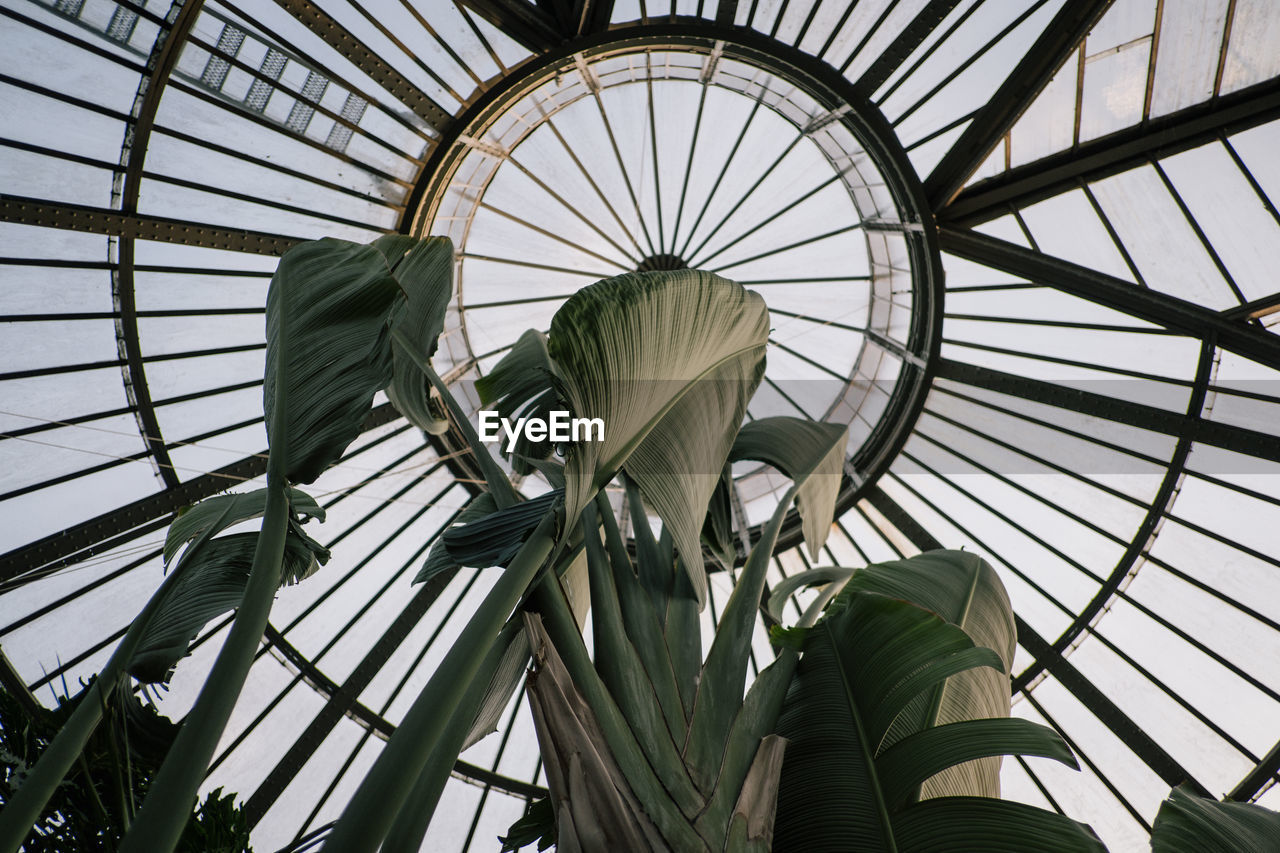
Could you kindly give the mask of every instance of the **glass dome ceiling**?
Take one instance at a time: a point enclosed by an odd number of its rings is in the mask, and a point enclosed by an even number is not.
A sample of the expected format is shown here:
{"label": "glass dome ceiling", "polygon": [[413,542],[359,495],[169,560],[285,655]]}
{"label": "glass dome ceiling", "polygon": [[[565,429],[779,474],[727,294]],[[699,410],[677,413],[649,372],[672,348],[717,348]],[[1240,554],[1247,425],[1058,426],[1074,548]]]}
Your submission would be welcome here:
{"label": "glass dome ceiling", "polygon": [[[1158,803],[1176,783],[1280,809],[1280,548],[1280,347],[1275,267],[1280,255],[1280,18],[1265,0],[966,1],[319,0],[0,0],[0,313],[5,324],[0,365],[0,671],[7,691],[31,690],[46,705],[97,670],[162,575],[159,546],[171,514],[201,497],[260,480],[265,466],[261,403],[264,292],[277,255],[299,239],[329,235],[364,241],[389,230],[451,234],[459,248],[458,291],[440,362],[463,393],[524,327],[544,327],[561,298],[597,277],[645,264],[717,267],[763,293],[773,312],[768,385],[756,413],[799,412],[854,424],[841,515],[822,562],[854,566],[942,545],[981,552],[1001,571],[1019,616],[1014,713],[1058,727],[1082,761],[1080,774],[1033,758],[1004,762],[1004,793],[1088,821],[1114,851],[1141,849]],[[280,592],[262,648],[205,785],[238,792],[254,825],[255,850],[273,851],[324,833],[491,579],[465,570],[444,583],[410,586],[430,540],[468,500],[468,472],[380,402],[346,458],[317,481],[334,558],[315,578]],[[516,701],[497,733],[463,754],[429,835],[431,849],[490,849],[543,783],[528,712]],[[159,701],[169,716],[183,715],[227,628],[212,622]],[[742,471],[743,516],[755,520],[777,485],[766,471]],[[795,548],[776,557],[774,580],[807,565]],[[705,618],[714,619],[732,581],[717,573]]]}

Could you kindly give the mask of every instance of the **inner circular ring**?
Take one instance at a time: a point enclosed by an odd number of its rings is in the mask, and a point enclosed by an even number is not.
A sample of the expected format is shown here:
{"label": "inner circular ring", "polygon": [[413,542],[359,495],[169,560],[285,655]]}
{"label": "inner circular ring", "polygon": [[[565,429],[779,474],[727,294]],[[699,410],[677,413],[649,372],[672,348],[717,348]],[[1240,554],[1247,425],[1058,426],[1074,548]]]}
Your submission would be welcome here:
{"label": "inner circular ring", "polygon": [[[916,178],[893,136],[874,132],[875,120],[888,127],[870,104],[755,46],[671,31],[577,46],[514,75],[471,109],[438,148],[415,211],[414,232],[449,235],[458,249],[457,295],[437,360],[440,371],[454,381],[478,377],[526,327],[544,328],[563,298],[592,281],[628,270],[694,266],[719,272],[763,293],[773,313],[769,373],[748,417],[785,414],[850,423],[848,493],[878,472],[908,427],[935,341],[936,250],[929,247]],[[782,480],[770,469],[750,465],[734,472],[746,522],[755,524],[771,511]]]}

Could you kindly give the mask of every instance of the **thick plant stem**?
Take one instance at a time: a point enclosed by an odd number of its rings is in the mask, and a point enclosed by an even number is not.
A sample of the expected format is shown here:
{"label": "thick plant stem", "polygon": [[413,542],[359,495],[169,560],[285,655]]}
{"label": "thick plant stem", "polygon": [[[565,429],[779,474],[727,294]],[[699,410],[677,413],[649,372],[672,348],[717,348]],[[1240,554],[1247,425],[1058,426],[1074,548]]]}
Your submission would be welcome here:
{"label": "thick plant stem", "polygon": [[505,651],[504,643],[498,642],[493,644],[442,734],[426,765],[420,773],[409,797],[400,810],[382,848],[382,853],[417,853],[420,849],[438,801],[475,718],[478,707]]}
{"label": "thick plant stem", "polygon": [[[283,475],[273,469],[269,460],[268,491],[263,522],[244,595],[228,637],[194,705],[152,783],[137,818],[119,849],[119,853],[167,853],[175,848],[196,803],[198,789],[250,669],[266,625],[280,578],[288,525],[288,499]],[[272,461],[280,455],[273,452]]]}
{"label": "thick plant stem", "polygon": [[102,718],[110,696],[114,693],[151,620],[169,595],[182,573],[183,566],[179,564],[165,579],[135,619],[108,661],[78,703],[72,714],[46,749],[22,785],[0,813],[0,853],[15,853],[38,819],[46,804],[82,752]]}
{"label": "thick plant stem", "polygon": [[441,741],[466,692],[484,662],[500,630],[543,565],[555,543],[555,513],[548,513],[491,589],[428,682],[362,782],[327,839],[324,849],[333,853],[376,852],[412,791],[406,780],[417,779]]}

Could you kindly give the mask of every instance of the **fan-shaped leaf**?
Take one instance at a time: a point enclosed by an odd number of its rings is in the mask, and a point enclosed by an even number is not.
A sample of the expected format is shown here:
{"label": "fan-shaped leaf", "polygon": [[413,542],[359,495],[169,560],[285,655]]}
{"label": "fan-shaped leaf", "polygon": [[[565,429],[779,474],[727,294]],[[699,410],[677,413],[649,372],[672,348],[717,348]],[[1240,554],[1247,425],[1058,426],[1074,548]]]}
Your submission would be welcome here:
{"label": "fan-shaped leaf", "polygon": [[566,505],[571,518],[623,468],[644,492],[647,502],[665,522],[689,571],[700,604],[706,597],[699,533],[708,503],[749,400],[763,374],[769,319],[761,297],[708,272],[684,271],[627,274],[589,286],[572,296],[553,318],[548,346],[562,394],[577,417],[601,418],[605,425],[605,440],[575,444],[566,463]]}
{"label": "fan-shaped leaf", "polygon": [[1243,851],[1267,851],[1280,850],[1280,813],[1249,803],[1221,802],[1199,797],[1182,788],[1175,788],[1161,805],[1153,825],[1151,843],[1152,853],[1239,853]]}
{"label": "fan-shaped leaf", "polygon": [[797,508],[802,520],[803,535],[811,558],[817,560],[831,527],[841,479],[848,433],[847,425],[780,416],[759,419],[742,425],[730,454],[731,461],[749,459],[764,462],[779,469],[798,485]]}

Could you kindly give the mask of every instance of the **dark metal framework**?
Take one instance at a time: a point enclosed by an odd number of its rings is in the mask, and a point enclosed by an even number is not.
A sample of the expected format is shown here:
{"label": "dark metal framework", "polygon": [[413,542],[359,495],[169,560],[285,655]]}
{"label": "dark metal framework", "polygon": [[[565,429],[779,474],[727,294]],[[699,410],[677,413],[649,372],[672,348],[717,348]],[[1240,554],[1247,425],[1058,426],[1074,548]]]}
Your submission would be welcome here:
{"label": "dark metal framework", "polygon": [[[1137,124],[1092,141],[1079,141],[1081,71],[1077,83],[1076,130],[1070,148],[964,186],[1063,63],[1085,62],[1084,36],[1106,11],[1107,2],[1067,2],[981,107],[947,116],[905,148],[879,108],[946,42],[964,35],[979,4],[931,0],[904,17],[887,3],[847,55],[836,43],[853,3],[818,49],[800,50],[822,4],[807,9],[791,42],[780,41],[785,13],[731,0],[699,3],[699,18],[677,17],[674,4],[642,3],[644,21],[616,23],[610,0],[464,0],[462,18],[499,72],[494,78],[465,66],[472,92],[425,63],[393,32],[369,20],[404,56],[381,50],[312,2],[276,1],[307,30],[371,80],[377,93],[352,84],[316,58],[314,68],[366,102],[385,124],[320,103],[320,95],[280,83],[279,90],[360,141],[392,153],[384,157],[337,149],[305,134],[307,122],[270,119],[176,72],[183,48],[191,44],[259,83],[278,82],[222,46],[192,35],[202,0],[174,3],[165,18],[121,0],[101,43],[85,28],[66,30],[13,9],[0,10],[7,20],[138,76],[137,98],[127,112],[44,86],[39,80],[0,75],[0,84],[124,127],[120,154],[95,158],[20,139],[0,139],[0,148],[106,174],[112,183],[111,207],[0,194],[0,223],[112,237],[117,253],[104,259],[0,257],[3,267],[106,273],[112,278],[112,311],[3,316],[5,323],[109,320],[120,344],[118,358],[4,372],[0,382],[117,370],[131,393],[125,406],[7,431],[5,441],[44,441],[58,428],[88,426],[122,414],[135,418],[145,450],[53,476],[1,496],[11,499],[148,457],[155,463],[161,489],[0,555],[0,594],[97,560],[116,560],[109,570],[6,622],[0,638],[46,619],[158,558],[144,539],[160,531],[179,508],[264,472],[261,453],[185,477],[174,453],[258,422],[239,420],[178,442],[162,434],[158,411],[177,403],[256,388],[252,379],[161,398],[147,380],[147,366],[189,358],[255,352],[260,344],[234,344],[147,355],[139,323],[158,317],[198,317],[201,311],[149,311],[135,298],[141,276],[213,275],[250,280],[264,273],[141,261],[139,242],[273,257],[297,241],[305,227],[287,219],[276,233],[145,213],[145,182],[208,192],[227,203],[257,201],[272,210],[373,232],[389,227],[373,213],[333,214],[147,168],[155,140],[193,145],[306,187],[385,211],[405,233],[422,227],[456,164],[458,140],[499,116],[529,81],[574,56],[661,46],[724,51],[800,83],[830,110],[853,105],[842,117],[865,139],[879,139],[880,168],[893,178],[899,207],[921,223],[908,242],[919,295],[902,380],[866,452],[851,461],[841,492],[842,518],[824,555],[833,562],[870,561],[936,547],[952,527],[987,552],[1066,620],[1053,634],[1018,616],[1019,643],[1033,663],[1014,675],[1014,690],[1045,720],[1059,723],[1037,687],[1048,680],[1065,689],[1165,784],[1223,793],[1145,730],[1140,715],[1100,689],[1071,654],[1083,639],[1095,641],[1252,766],[1227,796],[1251,801],[1280,779],[1280,743],[1261,754],[1109,632],[1104,617],[1113,605],[1132,608],[1253,689],[1279,700],[1276,687],[1150,606],[1128,586],[1140,569],[1178,579],[1251,623],[1280,633],[1274,617],[1155,552],[1163,525],[1177,525],[1276,569],[1277,558],[1181,515],[1177,496],[1189,478],[1272,508],[1280,499],[1196,468],[1194,450],[1204,445],[1264,463],[1280,463],[1280,436],[1215,416],[1212,396],[1249,393],[1218,387],[1214,372],[1224,351],[1280,371],[1280,339],[1260,325],[1280,296],[1246,299],[1161,160],[1205,144],[1222,144],[1272,220],[1280,213],[1228,137],[1280,118],[1280,85],[1275,78],[1226,95],[1220,92],[1236,4],[1229,5],[1210,98],[1162,117],[1150,115],[1161,14],[1154,24],[1142,116]],[[339,680],[326,675],[324,654],[355,633],[358,619],[410,574],[427,541],[451,519],[427,521],[444,496],[467,493],[476,473],[447,441],[426,448],[418,442],[325,503],[339,505],[384,473],[420,463],[423,472],[389,498],[380,498],[330,545],[379,520],[419,484],[450,471],[456,482],[422,505],[300,615],[270,628],[259,659],[278,661],[295,674],[217,760],[221,764],[299,684],[323,695],[323,706],[247,799],[252,822],[263,819],[341,720],[355,720],[365,732],[297,832],[296,841],[314,837],[316,819],[368,738],[390,734],[389,708],[477,578],[444,578],[419,590],[369,642],[355,667]],[[1048,288],[1156,325],[1155,330],[1028,317],[1025,325],[1190,339],[1200,347],[1193,375],[1179,377],[943,336],[942,253],[1027,281],[952,286],[948,295]],[[1219,311],[1173,295],[1147,278],[1089,188],[1101,178],[1150,165],[1240,305]],[[946,453],[1028,501],[1051,504],[947,436],[979,437],[1137,510],[1142,519],[1122,537],[1072,507],[1057,507],[1060,516],[1121,551],[1114,564],[1102,569],[1078,558],[989,497],[947,478],[928,454]],[[1051,457],[979,430],[945,408],[958,405],[1125,454],[1162,472],[1154,493],[1138,497],[1104,485]],[[1081,189],[1137,284],[1041,253],[1021,212],[1036,202]],[[160,108],[167,91],[371,176],[370,189],[170,126]],[[1024,376],[966,356],[973,351],[994,358],[1010,355],[1181,385],[1188,393],[1184,410],[1175,411]],[[416,537],[418,548],[318,653],[295,646],[290,631],[336,596],[386,544]],[[1071,605],[1004,556],[979,525],[947,511],[953,494],[1055,557],[1093,586],[1085,604]],[[542,789],[498,770],[513,719],[490,769],[460,761],[455,774],[485,790],[469,833],[473,835],[489,789],[528,799]],[[1085,418],[1164,436],[1171,446],[1164,453],[1121,446],[1042,412]],[[381,406],[365,425],[379,433],[352,451],[344,465],[378,455],[408,435],[390,406]],[[1141,827],[1150,811],[1107,774],[1106,758],[1067,736],[1089,769]],[[1032,13],[1028,9],[905,108],[905,117],[941,103],[947,84]],[[394,654],[418,656],[380,708],[360,697]],[[23,687],[41,687],[78,670],[122,635],[120,627]],[[483,35],[474,14],[535,54],[512,69]],[[217,5],[280,50],[301,54],[294,42],[227,1]],[[922,183],[907,155],[963,126]],[[1011,213],[1030,249],[971,229]],[[406,646],[413,625],[442,611],[436,631],[420,650]],[[882,30],[891,33],[853,81],[843,74]],[[158,30],[149,54],[121,50],[146,25]],[[933,493],[896,467],[908,462],[950,491]],[[948,312],[948,323],[1013,323],[1013,318]],[[1056,809],[1051,786],[1022,761],[1020,767]],[[781,575],[808,564],[797,550],[776,562]],[[459,102],[456,114],[426,91],[435,86]],[[10,686],[24,679],[0,658],[0,679]],[[225,619],[202,632],[197,648],[218,638]],[[208,308],[218,318],[261,309]],[[404,7],[437,39],[428,22],[405,0]],[[1256,403],[1275,404],[1275,396],[1252,391]],[[785,545],[799,539],[793,518]]]}

